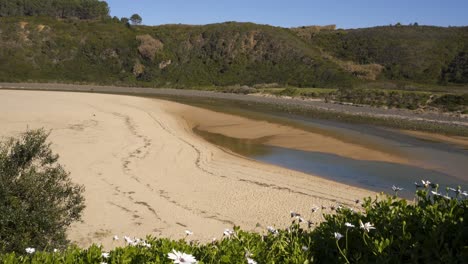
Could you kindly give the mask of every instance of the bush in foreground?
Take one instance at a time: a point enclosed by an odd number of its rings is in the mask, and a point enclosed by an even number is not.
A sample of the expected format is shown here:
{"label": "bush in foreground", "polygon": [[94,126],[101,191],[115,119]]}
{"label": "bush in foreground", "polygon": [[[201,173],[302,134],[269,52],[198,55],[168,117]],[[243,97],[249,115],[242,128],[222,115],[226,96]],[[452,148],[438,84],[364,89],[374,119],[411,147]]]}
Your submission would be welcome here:
{"label": "bush in foreground", "polygon": [[43,130],[32,130],[23,134],[18,138],[12,138],[0,143],[0,252],[10,252],[14,251],[24,253],[25,248],[33,246],[41,249],[57,247],[62,248],[67,246],[66,230],[71,223],[80,219],[81,212],[84,207],[84,200],[82,196],[83,187],[74,184],[69,180],[69,175],[57,161],[59,156],[51,152],[50,145],[46,141],[48,134]]}
{"label": "bush in foreground", "polygon": [[[291,213],[292,225],[283,231],[269,227],[265,235],[243,231],[237,228],[233,230],[225,230],[223,239],[205,244],[183,240],[175,241],[162,238],[153,238],[149,237],[145,240],[136,240],[125,237],[126,247],[117,248],[110,252],[103,252],[101,248],[94,246],[87,249],[72,248],[59,252],[34,252],[28,248],[29,253],[0,255],[0,262],[5,263],[191,263],[194,258],[200,263],[465,263],[468,258],[468,208],[467,191],[463,192],[459,189],[453,189],[443,194],[439,192],[437,185],[427,185],[417,192],[415,202],[411,203],[393,196],[385,196],[374,199],[367,198],[362,205],[363,209],[358,212],[347,207],[337,206],[335,215],[324,215],[325,221],[314,229],[310,228],[312,224],[295,213]],[[311,208],[314,214],[321,214],[321,208]]]}

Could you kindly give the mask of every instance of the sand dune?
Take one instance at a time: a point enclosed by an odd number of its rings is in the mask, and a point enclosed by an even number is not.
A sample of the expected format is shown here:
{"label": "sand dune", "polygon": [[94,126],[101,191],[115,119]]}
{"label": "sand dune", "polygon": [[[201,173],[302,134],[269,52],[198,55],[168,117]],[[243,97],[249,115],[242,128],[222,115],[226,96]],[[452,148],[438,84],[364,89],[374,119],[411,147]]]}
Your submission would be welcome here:
{"label": "sand dune", "polygon": [[60,154],[60,160],[70,172],[74,182],[85,185],[86,206],[82,223],[74,224],[69,233],[71,239],[83,247],[96,242],[110,248],[115,245],[112,241],[113,234],[143,237],[147,235],[182,238],[187,228],[195,232],[192,238],[205,241],[222,235],[223,230],[235,224],[250,230],[256,229],[258,223],[263,229],[268,225],[283,227],[290,223],[289,210],[303,212],[305,217],[319,222],[319,214],[308,213],[313,205],[335,205],[339,203],[352,206],[355,199],[370,195],[370,192],[309,175],[253,161],[227,152],[206,142],[192,133],[190,123],[173,112],[179,108],[186,110],[187,106],[160,100],[127,96],[60,92],[10,91],[0,91],[0,136],[13,136],[27,129],[44,127],[51,130],[50,139],[53,143],[53,150]]}

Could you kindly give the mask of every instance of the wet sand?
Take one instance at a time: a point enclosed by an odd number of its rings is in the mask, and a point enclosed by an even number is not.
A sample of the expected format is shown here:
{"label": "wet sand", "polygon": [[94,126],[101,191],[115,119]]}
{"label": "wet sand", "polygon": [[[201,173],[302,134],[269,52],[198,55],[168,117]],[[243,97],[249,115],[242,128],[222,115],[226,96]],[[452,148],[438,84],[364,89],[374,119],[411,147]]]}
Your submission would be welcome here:
{"label": "wet sand", "polygon": [[363,139],[361,144],[352,143],[337,139],[335,136],[326,134],[327,130],[322,133],[315,133],[285,125],[264,121],[260,121],[234,115],[222,113],[185,105],[179,105],[170,112],[185,119],[189,125],[199,130],[222,135],[233,138],[252,140],[267,145],[295,149],[299,150],[319,152],[333,154],[349,158],[361,160],[371,160],[405,164],[409,161],[401,156],[395,154],[393,150],[385,151],[379,146],[371,144]]}
{"label": "wet sand", "polygon": [[400,130],[402,133],[413,136],[417,138],[430,141],[446,143],[461,147],[465,149],[468,149],[468,137],[458,136],[451,136],[438,134],[419,131],[404,130]]}
{"label": "wet sand", "polygon": [[[321,220],[320,214],[310,214],[310,208],[315,205],[333,205],[340,204],[354,206],[354,200],[374,194],[365,190],[275,166],[261,163],[230,153],[203,140],[192,132],[193,119],[183,112],[195,113],[200,110],[176,103],[153,99],[128,96],[81,93],[34,91],[14,91],[0,90],[0,136],[14,136],[28,129],[43,128],[51,131],[50,139],[54,151],[60,154],[60,161],[71,173],[72,181],[85,186],[86,208],[83,215],[83,222],[74,224],[69,232],[70,238],[82,247],[95,243],[110,247],[120,244],[112,242],[112,235],[124,235],[142,237],[149,235],[183,239],[186,228],[195,232],[191,239],[207,241],[214,237],[220,237],[224,229],[237,225],[248,230],[264,230],[266,226],[286,227],[290,222],[289,210],[301,212],[306,218],[316,222]],[[363,158],[369,158],[368,154],[359,152],[359,146],[346,146],[325,137],[318,139],[331,145],[330,149]],[[232,124],[232,120],[219,119],[219,114],[207,111],[202,114],[208,120]],[[256,137],[260,134],[248,134],[248,130],[258,129],[252,122],[236,130],[246,132],[245,136]],[[286,136],[302,132],[279,126],[278,130]],[[272,137],[271,144],[282,145],[281,138]],[[307,146],[326,148],[326,144],[315,146],[312,139]],[[263,135],[268,136],[273,127],[264,130]],[[392,158],[383,153],[378,157],[382,159]]]}

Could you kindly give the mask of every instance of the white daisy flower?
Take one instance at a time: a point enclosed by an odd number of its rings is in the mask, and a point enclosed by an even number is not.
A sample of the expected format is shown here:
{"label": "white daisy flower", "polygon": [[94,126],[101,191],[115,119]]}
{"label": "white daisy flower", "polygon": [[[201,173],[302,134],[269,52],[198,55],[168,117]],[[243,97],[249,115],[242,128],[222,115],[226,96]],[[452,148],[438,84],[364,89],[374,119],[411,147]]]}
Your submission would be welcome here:
{"label": "white daisy flower", "polygon": [[250,264],[256,264],[258,263],[254,260],[248,257],[245,259],[247,259],[247,263]]}
{"label": "white daisy flower", "polygon": [[334,236],[336,240],[340,240],[343,236],[343,235],[337,232],[336,233],[335,231]]}
{"label": "white daisy flower", "polygon": [[197,263],[197,261],[195,257],[189,254],[177,251],[174,248],[171,253],[168,253],[168,258],[174,261],[173,262],[173,263],[178,264],[188,264]]}
{"label": "white daisy flower", "polygon": [[271,234],[278,234],[278,231],[273,227],[272,226],[268,226],[267,229]]}
{"label": "white daisy flower", "polygon": [[422,183],[425,188],[428,188],[431,183],[429,180],[423,181],[425,180],[421,180]]}
{"label": "white daisy flower", "polygon": [[360,219],[360,228],[368,232],[371,232],[369,231],[376,228],[369,222],[365,223],[364,225]]}
{"label": "white daisy flower", "polygon": [[223,233],[223,235],[229,237],[233,235],[234,233],[234,231],[229,229],[225,229]]}

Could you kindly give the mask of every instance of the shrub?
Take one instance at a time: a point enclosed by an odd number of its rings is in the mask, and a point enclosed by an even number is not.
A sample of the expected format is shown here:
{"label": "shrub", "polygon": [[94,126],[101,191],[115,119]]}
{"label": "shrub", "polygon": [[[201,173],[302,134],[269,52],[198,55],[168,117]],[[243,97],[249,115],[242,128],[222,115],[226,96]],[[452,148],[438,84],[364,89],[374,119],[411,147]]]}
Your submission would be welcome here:
{"label": "shrub", "polygon": [[256,93],[257,91],[257,89],[247,86],[241,86],[237,85],[239,86],[232,86],[224,88],[222,90],[223,93],[227,93],[244,94],[249,94]]}
{"label": "shrub", "polygon": [[[416,263],[464,263],[468,256],[466,241],[468,241],[468,226],[466,222],[468,211],[467,191],[463,192],[459,189],[453,189],[453,195],[439,193],[437,184],[417,192],[416,201],[410,202],[400,199],[395,196],[385,196],[373,199],[367,198],[362,205],[363,209],[359,212],[343,207],[338,206],[334,215],[324,215],[325,221],[316,228],[311,230],[311,224],[294,213],[291,214],[292,224],[288,229],[279,230],[269,227],[266,234],[243,231],[236,227],[232,230],[225,230],[223,239],[204,244],[183,240],[175,241],[170,239],[149,237],[145,240],[136,240],[125,238],[126,247],[119,247],[108,253],[95,245],[87,249],[71,248],[62,252],[52,253],[37,252],[26,255],[18,255],[14,253],[0,255],[0,262],[7,263],[172,263],[167,254],[175,250],[192,255],[201,263],[247,263],[247,257],[259,263]],[[314,208],[313,213],[320,213],[318,208]]]}
{"label": "shrub", "polygon": [[67,247],[66,231],[72,222],[79,220],[84,206],[83,187],[75,184],[70,181],[69,175],[57,161],[59,157],[50,150],[50,143],[45,143],[48,136],[43,130],[31,130],[23,134],[18,138],[12,138],[0,143],[0,252],[24,252],[25,248],[33,246],[39,249]]}
{"label": "shrub", "polygon": [[[314,256],[318,263],[342,263],[348,261],[354,263],[464,263],[468,258],[468,251],[466,241],[468,241],[468,225],[466,221],[468,214],[468,201],[459,197],[461,192],[456,189],[457,197],[451,197],[439,193],[435,184],[433,189],[418,190],[415,204],[402,199],[388,196],[374,200],[367,198],[363,204],[364,213],[354,212],[348,209],[341,210],[335,215],[329,215],[325,217],[326,221],[311,233],[313,244]],[[362,229],[362,223],[372,223],[376,229],[368,232]],[[337,240],[333,237],[334,231],[343,234],[345,238]],[[356,226],[352,228],[347,227],[346,222]]]}
{"label": "shrub", "polygon": [[449,111],[454,111],[463,110],[467,108],[468,106],[468,94],[458,95],[446,94],[435,99],[431,104],[432,105],[443,109]]}
{"label": "shrub", "polygon": [[291,87],[287,87],[289,88],[286,88],[282,90],[278,93],[278,95],[283,96],[292,96],[290,97],[298,95],[300,91],[299,90],[299,89]]}
{"label": "shrub", "polygon": [[356,104],[361,104],[375,106],[382,106],[411,109],[412,110],[426,106],[427,102],[430,97],[430,93],[424,93],[401,91],[388,91],[380,89],[339,89],[337,92],[330,94],[331,98],[330,99],[342,102],[348,102]]}
{"label": "shrub", "polygon": [[145,69],[144,65],[142,64],[138,61],[136,61],[133,67],[132,71],[135,77],[139,77],[144,73]]}

